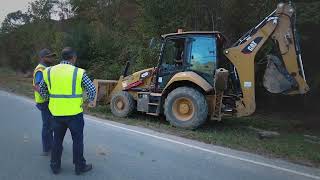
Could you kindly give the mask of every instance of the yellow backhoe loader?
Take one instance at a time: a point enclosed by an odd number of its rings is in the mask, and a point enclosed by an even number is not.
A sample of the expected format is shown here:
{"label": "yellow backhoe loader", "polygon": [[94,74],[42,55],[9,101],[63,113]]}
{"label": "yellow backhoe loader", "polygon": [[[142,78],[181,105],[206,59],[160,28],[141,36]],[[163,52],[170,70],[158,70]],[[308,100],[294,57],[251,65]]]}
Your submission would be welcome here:
{"label": "yellow backhoe loader", "polygon": [[98,91],[96,101],[110,104],[111,111],[115,116],[122,117],[130,116],[135,110],[156,116],[163,114],[172,125],[179,127],[193,129],[197,128],[207,120],[220,120],[225,116],[232,116],[237,117],[248,116],[255,112],[256,107],[255,98],[255,62],[256,54],[267,41],[272,43],[274,53],[266,56],[265,73],[263,79],[263,84],[270,93],[281,93],[287,95],[306,94],[309,88],[306,82],[298,39],[296,38],[295,17],[295,9],[291,3],[279,3],[276,10],[248,32],[230,47],[225,48],[226,40],[220,32],[181,32],[163,35],[158,64],[154,67],[128,75],[129,62],[127,64],[124,72],[118,81],[108,80],[93,80]]}

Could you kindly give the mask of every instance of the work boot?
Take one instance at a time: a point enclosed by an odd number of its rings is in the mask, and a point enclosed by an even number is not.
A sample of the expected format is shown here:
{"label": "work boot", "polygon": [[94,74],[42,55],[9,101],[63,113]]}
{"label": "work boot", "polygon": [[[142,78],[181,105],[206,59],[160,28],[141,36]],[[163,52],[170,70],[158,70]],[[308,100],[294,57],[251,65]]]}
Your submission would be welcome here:
{"label": "work boot", "polygon": [[61,163],[52,163],[51,162],[50,167],[52,171],[54,175],[55,173],[55,175],[60,173],[61,169]]}
{"label": "work boot", "polygon": [[92,170],[93,166],[92,168],[92,164],[87,164],[85,165],[80,167],[78,166],[75,167],[75,174],[77,175],[81,175],[79,174],[85,173],[91,170]]}
{"label": "work boot", "polygon": [[51,166],[51,169],[54,175],[55,174],[56,175],[60,173],[61,169],[62,168],[52,168]]}

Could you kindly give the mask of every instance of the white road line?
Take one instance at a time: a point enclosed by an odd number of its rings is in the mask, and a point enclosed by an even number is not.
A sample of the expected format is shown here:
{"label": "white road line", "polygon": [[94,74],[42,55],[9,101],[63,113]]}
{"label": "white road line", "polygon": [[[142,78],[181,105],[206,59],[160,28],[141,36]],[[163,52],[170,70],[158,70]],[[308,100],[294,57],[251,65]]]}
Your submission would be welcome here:
{"label": "white road line", "polygon": [[109,122],[102,122],[94,119],[90,117],[86,116],[86,119],[88,119],[96,123],[101,124],[105,126],[109,126],[124,130],[138,134],[151,137],[154,138],[169,142],[185,146],[202,151],[230,158],[246,162],[262,166],[274,169],[279,170],[298,175],[303,176],[309,178],[320,180],[320,176],[318,176],[301,172],[296,171],[291,169],[281,167],[270,164],[265,163],[252,160],[235,156],[233,155],[223,153],[208,149],[193,145],[181,142],[167,138],[162,137],[150,134],[135,130],[123,127],[108,123]]}
{"label": "white road line", "polygon": [[[239,160],[245,162],[254,164],[274,169],[279,170],[290,173],[302,176],[313,179],[320,180],[320,176],[318,176],[293,170],[291,169],[285,168],[270,164],[256,161],[244,158],[238,157],[233,155],[227,154],[212,150],[189,144],[170,139],[150,134],[135,130],[119,126],[106,122],[102,122],[87,116],[86,115],[86,119],[96,123],[101,124],[105,126],[109,126],[120,129],[124,130],[138,134],[151,137],[157,139],[185,146],[191,148],[210,153],[233,159]],[[19,96],[17,96],[11,93],[7,93],[10,95],[18,97],[23,100],[30,103],[34,104],[34,102],[27,98]]]}

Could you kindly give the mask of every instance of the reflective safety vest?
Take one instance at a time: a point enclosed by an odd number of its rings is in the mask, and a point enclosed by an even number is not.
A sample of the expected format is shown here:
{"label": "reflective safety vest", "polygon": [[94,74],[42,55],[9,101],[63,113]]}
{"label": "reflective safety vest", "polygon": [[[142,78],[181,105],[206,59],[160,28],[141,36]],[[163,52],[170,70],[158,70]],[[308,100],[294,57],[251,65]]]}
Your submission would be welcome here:
{"label": "reflective safety vest", "polygon": [[[35,86],[35,76],[37,72],[43,72],[45,69],[47,67],[41,64],[40,64],[34,69],[33,76],[33,86]],[[43,103],[47,101],[43,98],[42,97],[39,93],[40,92],[34,91],[34,98],[36,103]]]}
{"label": "reflective safety vest", "polygon": [[49,99],[49,109],[53,116],[69,116],[76,115],[83,112],[82,103],[83,105],[82,93],[83,95],[82,82],[82,78],[85,71],[83,69],[67,64],[61,64],[48,68],[43,71],[44,80],[48,88],[49,94],[50,94]]}

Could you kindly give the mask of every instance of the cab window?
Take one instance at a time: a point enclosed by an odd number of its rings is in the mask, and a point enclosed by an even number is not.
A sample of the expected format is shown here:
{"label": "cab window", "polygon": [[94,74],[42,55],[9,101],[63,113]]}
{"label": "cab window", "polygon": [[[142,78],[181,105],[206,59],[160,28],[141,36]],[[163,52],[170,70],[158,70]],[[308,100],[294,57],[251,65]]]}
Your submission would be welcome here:
{"label": "cab window", "polygon": [[203,74],[212,75],[211,77],[213,77],[214,71],[215,73],[217,59],[217,55],[216,38],[213,36],[193,36],[195,37],[190,37],[188,40],[188,49],[189,53],[187,58],[190,65],[190,69],[199,73]]}
{"label": "cab window", "polygon": [[181,37],[182,38],[171,38],[166,40],[163,51],[163,55],[161,61],[161,65],[160,65],[158,81],[160,89],[164,88],[169,81],[176,73],[181,72],[184,70],[185,56],[184,57],[185,42],[185,38]]}
{"label": "cab window", "polygon": [[165,47],[163,53],[163,57],[162,64],[163,66],[168,65],[181,65],[183,62],[184,56],[183,52],[185,44],[185,40],[184,38],[181,38],[177,39],[168,39],[165,45]]}

